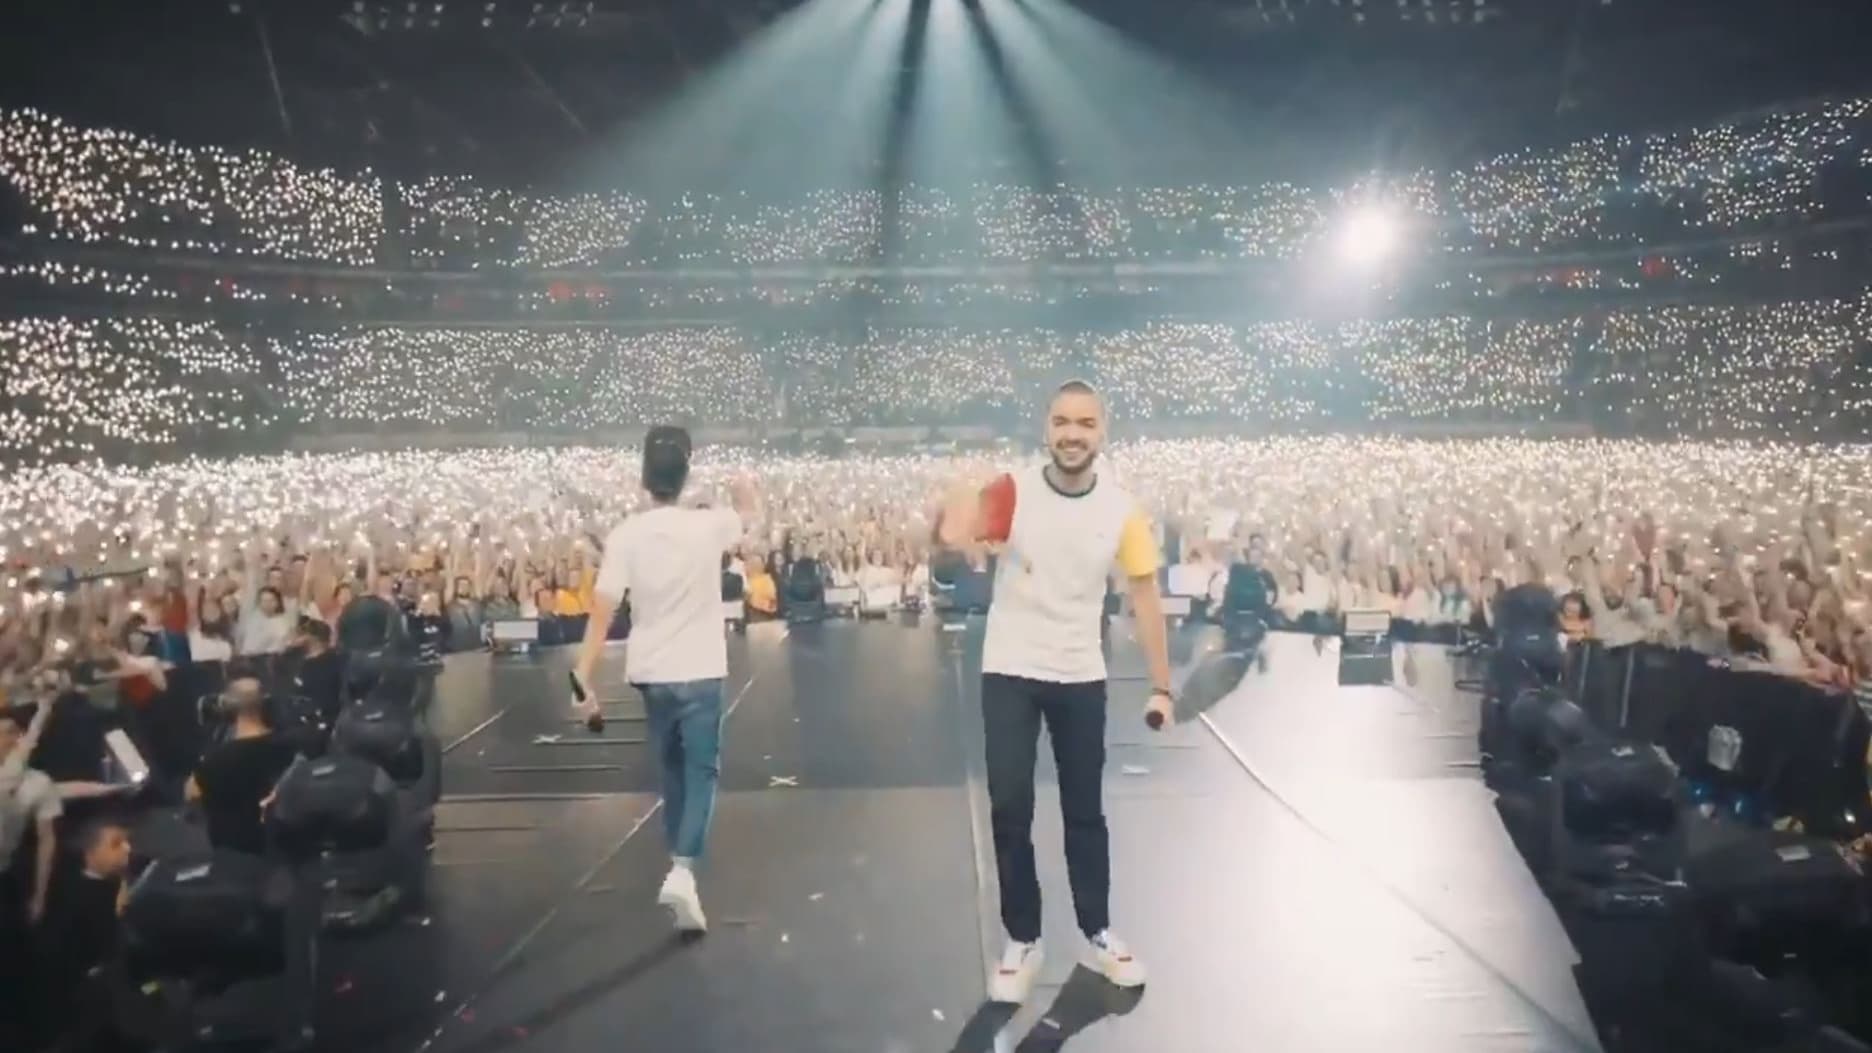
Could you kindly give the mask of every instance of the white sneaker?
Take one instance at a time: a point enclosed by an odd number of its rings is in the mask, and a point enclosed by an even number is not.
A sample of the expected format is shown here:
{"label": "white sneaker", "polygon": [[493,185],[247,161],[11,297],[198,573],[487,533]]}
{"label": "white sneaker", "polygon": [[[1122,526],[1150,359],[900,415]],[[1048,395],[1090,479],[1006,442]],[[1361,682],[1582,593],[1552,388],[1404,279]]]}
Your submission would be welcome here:
{"label": "white sneaker", "polygon": [[1039,974],[1044,956],[1040,944],[1009,941],[989,982],[989,1001],[1000,1004],[1019,1005],[1026,1001]]}
{"label": "white sneaker", "polygon": [[707,922],[701,906],[693,872],[688,867],[676,866],[671,869],[662,886],[658,896],[658,902],[671,916],[676,928],[683,932],[706,932]]}
{"label": "white sneaker", "polygon": [[1119,938],[1108,929],[1090,939],[1092,965],[1105,976],[1108,981],[1121,988],[1134,988],[1144,984],[1146,976],[1144,966],[1130,952]]}

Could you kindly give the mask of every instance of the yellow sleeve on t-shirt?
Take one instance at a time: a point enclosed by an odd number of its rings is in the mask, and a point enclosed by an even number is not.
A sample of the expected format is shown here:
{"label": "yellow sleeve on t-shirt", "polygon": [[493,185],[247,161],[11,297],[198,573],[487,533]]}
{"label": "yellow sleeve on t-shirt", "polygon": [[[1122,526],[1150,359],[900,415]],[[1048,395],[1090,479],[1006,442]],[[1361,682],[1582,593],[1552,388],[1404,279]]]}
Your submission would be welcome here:
{"label": "yellow sleeve on t-shirt", "polygon": [[1127,516],[1121,533],[1117,557],[1117,562],[1123,573],[1132,578],[1145,577],[1156,573],[1159,566],[1158,554],[1149,521],[1141,512],[1134,510]]}

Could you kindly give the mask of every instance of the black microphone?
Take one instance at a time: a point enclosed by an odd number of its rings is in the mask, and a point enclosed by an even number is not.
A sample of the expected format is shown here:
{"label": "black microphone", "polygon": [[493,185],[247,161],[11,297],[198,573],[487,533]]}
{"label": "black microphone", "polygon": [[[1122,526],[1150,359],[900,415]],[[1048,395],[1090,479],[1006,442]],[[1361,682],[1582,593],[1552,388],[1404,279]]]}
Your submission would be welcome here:
{"label": "black microphone", "polygon": [[1148,727],[1152,730],[1161,730],[1164,724],[1164,716],[1162,712],[1154,709],[1146,710],[1145,721]]}
{"label": "black microphone", "polygon": [[[606,724],[605,718],[601,710],[594,710],[587,718],[585,723],[588,731],[594,734],[600,734],[605,730]],[[568,674],[574,695],[577,700],[581,705],[587,702],[587,695],[583,685],[575,671]]]}

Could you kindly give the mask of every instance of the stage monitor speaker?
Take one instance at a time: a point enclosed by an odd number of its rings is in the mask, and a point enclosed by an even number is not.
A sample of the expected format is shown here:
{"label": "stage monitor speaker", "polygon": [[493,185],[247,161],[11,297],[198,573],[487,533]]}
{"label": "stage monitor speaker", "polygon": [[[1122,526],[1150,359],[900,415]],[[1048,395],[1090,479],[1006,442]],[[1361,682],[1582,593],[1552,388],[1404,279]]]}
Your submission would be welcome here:
{"label": "stage monitor speaker", "polygon": [[1342,685],[1387,685],[1393,682],[1393,667],[1391,653],[1390,615],[1384,610],[1356,610],[1345,612],[1342,632],[1337,681]]}

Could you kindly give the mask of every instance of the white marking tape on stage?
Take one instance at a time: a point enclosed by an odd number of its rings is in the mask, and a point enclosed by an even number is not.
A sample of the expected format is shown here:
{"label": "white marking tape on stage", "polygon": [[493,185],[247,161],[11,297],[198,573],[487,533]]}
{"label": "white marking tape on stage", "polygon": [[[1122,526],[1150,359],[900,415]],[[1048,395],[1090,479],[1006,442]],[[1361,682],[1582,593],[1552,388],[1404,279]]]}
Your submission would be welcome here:
{"label": "white marking tape on stage", "polygon": [[482,732],[505,716],[510,706],[498,711],[464,734],[443,747],[442,752],[445,755]]}
{"label": "white marking tape on stage", "polygon": [[1248,778],[1266,792],[1270,799],[1331,850],[1339,854],[1354,872],[1361,873],[1379,889],[1445,939],[1519,1000],[1559,1030],[1571,1048],[1582,1053],[1600,1048],[1596,1038],[1584,1032],[1526,989],[1478,949],[1447,926],[1374,867],[1316,823],[1272,784],[1206,711],[1196,716]]}
{"label": "white marking tape on stage", "polygon": [[[547,909],[546,913],[502,954],[479,987],[454,1007],[445,1020],[461,1020],[488,990],[510,970],[536,938],[550,926],[566,905],[587,889],[602,870],[617,858],[634,837],[663,808],[660,797],[646,809],[612,847],[560,897]],[[752,674],[724,712],[724,723],[734,712],[758,679],[758,674]],[[418,1050],[428,1048],[447,1026],[446,1021],[431,1038],[418,1046]],[[483,725],[490,724],[502,714],[498,714]]]}

